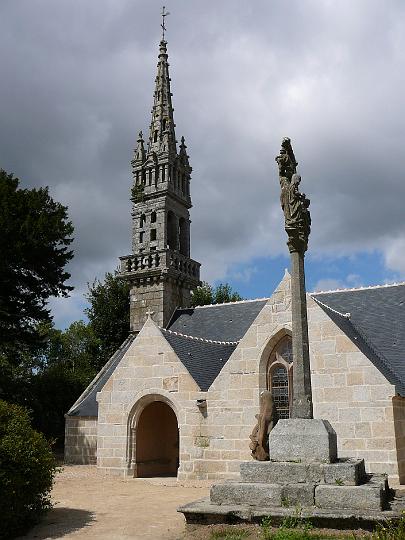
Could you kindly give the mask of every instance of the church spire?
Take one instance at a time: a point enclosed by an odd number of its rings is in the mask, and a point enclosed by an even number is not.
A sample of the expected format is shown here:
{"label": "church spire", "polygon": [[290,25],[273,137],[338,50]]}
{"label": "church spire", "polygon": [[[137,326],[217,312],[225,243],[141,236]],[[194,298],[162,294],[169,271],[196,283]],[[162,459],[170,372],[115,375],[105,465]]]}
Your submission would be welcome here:
{"label": "church spire", "polygon": [[162,18],[163,35],[160,44],[151,123],[147,147],[140,131],[132,162],[133,181],[132,192],[132,254],[121,257],[121,276],[131,284],[130,323],[132,331],[139,333],[150,311],[155,312],[155,322],[160,326],[166,326],[177,306],[188,307],[191,301],[190,292],[200,284],[200,264],[190,257],[190,211],[191,206],[190,185],[192,168],[190,164],[184,137],[182,137],[178,149],[176,144],[167,50],[167,43],[164,37],[165,28],[164,24],[167,13],[163,7]]}
{"label": "church spire", "polygon": [[157,75],[155,81],[155,87],[154,98],[148,145],[148,153],[153,152],[157,154],[176,154],[176,143],[174,117],[173,118],[172,96],[170,86],[169,67],[167,49],[167,43],[163,38],[160,43],[159,50],[157,70]]}

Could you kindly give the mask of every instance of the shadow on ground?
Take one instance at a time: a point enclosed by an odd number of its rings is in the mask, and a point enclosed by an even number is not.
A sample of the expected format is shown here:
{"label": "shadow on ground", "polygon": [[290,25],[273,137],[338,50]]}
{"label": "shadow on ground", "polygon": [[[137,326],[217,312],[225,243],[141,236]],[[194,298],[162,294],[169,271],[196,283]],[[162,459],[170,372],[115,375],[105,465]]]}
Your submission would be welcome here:
{"label": "shadow on ground", "polygon": [[63,538],[66,535],[75,532],[92,524],[95,520],[94,513],[86,510],[58,507],[50,510],[39,523],[32,528],[26,535],[20,536],[17,540],[21,539],[28,540],[39,540]]}

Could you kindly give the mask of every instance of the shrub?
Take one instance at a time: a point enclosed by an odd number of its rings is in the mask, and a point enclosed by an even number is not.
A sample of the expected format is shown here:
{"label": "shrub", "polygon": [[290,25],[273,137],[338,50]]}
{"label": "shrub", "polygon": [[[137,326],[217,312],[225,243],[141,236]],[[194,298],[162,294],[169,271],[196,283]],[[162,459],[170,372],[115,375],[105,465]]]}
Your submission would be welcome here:
{"label": "shrub", "polygon": [[37,520],[44,511],[51,507],[50,498],[50,492],[56,470],[56,464],[49,444],[43,435],[37,432],[32,428],[28,411],[22,407],[10,404],[0,400],[0,512],[1,520],[0,539],[10,538],[25,531],[32,524]]}

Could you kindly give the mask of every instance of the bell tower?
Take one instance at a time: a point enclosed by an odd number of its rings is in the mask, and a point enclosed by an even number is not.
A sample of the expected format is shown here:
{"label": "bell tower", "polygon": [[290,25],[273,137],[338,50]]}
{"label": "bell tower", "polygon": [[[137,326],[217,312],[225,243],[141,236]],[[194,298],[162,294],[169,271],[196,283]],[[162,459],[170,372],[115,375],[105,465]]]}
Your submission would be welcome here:
{"label": "bell tower", "polygon": [[131,283],[130,302],[130,324],[132,332],[139,332],[147,317],[147,312],[153,311],[155,323],[163,327],[167,325],[176,307],[186,307],[190,305],[190,292],[200,284],[200,264],[190,258],[190,222],[189,211],[192,206],[190,195],[191,168],[183,136],[177,150],[170,83],[167,44],[163,37],[160,43],[153,101],[152,116],[146,148],[142,132],[140,132],[132,161],[133,185],[131,192],[132,208],[132,255],[120,257],[121,265],[120,275]]}

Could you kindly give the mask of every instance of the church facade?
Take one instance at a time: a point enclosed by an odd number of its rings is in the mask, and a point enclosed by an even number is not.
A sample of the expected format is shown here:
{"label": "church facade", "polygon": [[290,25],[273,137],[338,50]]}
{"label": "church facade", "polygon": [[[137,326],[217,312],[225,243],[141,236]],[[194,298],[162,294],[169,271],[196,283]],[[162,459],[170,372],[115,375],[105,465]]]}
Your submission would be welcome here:
{"label": "church facade", "polygon": [[[132,192],[132,254],[121,258],[121,276],[131,284],[130,298],[131,324],[129,336],[66,415],[65,457],[67,462],[95,464],[104,471],[125,476],[149,477],[166,475],[184,479],[216,479],[237,477],[240,461],[250,460],[249,437],[259,410],[259,397],[262,390],[271,389],[279,417],[286,418],[290,415],[294,370],[291,348],[291,280],[287,271],[271,298],[190,308],[191,291],[199,284],[200,264],[190,258],[190,190],[191,170],[184,139],[177,150],[166,42],[161,40],[151,123],[147,147],[141,132],[132,162],[134,182]],[[370,472],[387,473],[393,483],[405,482],[405,284],[307,294],[312,389],[315,417],[329,420],[337,433],[340,457],[363,457]]]}

